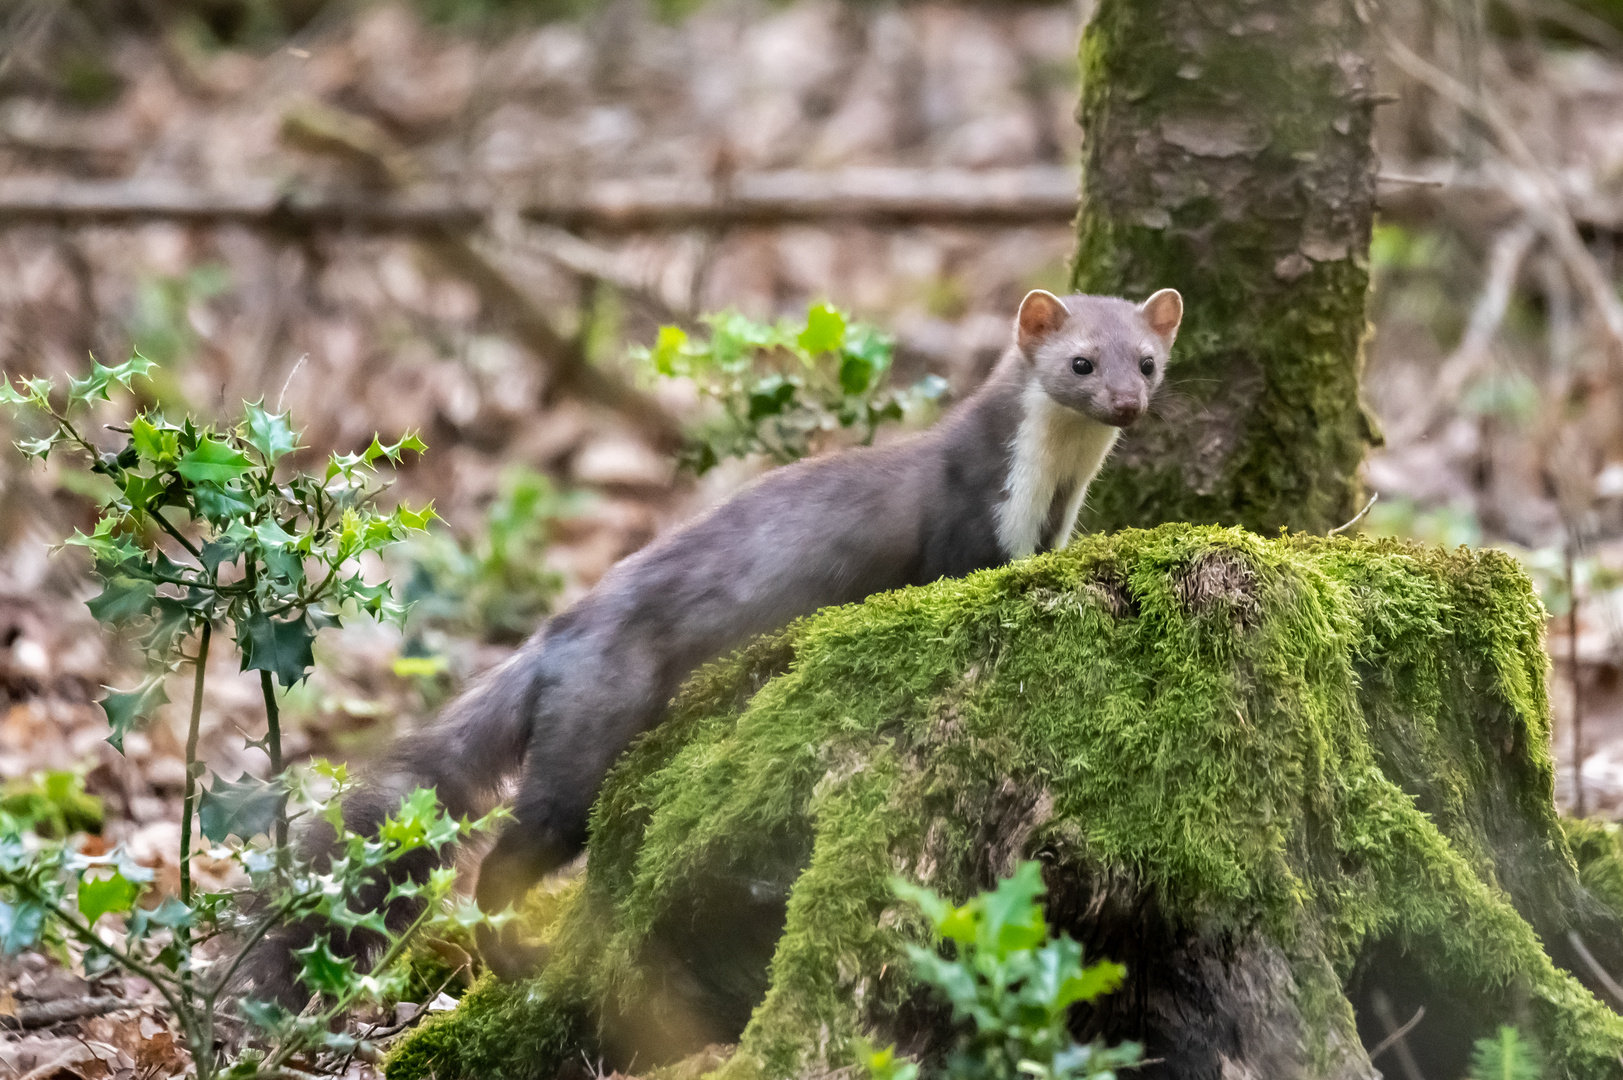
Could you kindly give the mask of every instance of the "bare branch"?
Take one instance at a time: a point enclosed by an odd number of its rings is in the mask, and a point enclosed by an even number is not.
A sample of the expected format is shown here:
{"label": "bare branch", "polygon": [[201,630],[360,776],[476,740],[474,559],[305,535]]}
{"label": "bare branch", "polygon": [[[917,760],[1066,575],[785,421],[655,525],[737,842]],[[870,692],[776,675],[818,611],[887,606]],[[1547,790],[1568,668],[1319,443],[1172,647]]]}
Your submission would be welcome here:
{"label": "bare branch", "polygon": [[1463,389],[1490,362],[1492,342],[1502,324],[1521,268],[1537,234],[1533,222],[1524,218],[1496,236],[1491,252],[1487,278],[1474,306],[1459,346],[1440,367],[1429,398],[1402,425],[1393,425],[1391,436],[1394,442],[1405,442],[1426,432],[1455,401]]}
{"label": "bare branch", "polygon": [[125,998],[104,996],[100,997],[83,997],[20,1005],[12,1015],[0,1014],[0,1028],[23,1029],[39,1028],[66,1021],[103,1015],[125,1009],[140,1008],[141,1002]]}
{"label": "bare branch", "polygon": [[1565,192],[1490,96],[1474,92],[1414,52],[1388,30],[1382,30],[1387,54],[1400,69],[1484,122],[1513,168],[1505,170],[1504,190],[1525,208],[1566,264],[1570,273],[1600,316],[1610,338],[1623,348],[1623,308],[1604,272],[1584,244],[1568,206]]}
{"label": "bare branch", "polygon": [[1390,1034],[1378,1044],[1369,1054],[1369,1059],[1372,1063],[1416,1027],[1425,1016],[1425,1007],[1421,1005],[1411,1019]]}
{"label": "bare branch", "polygon": [[1578,956],[1598,982],[1604,987],[1618,1005],[1623,1006],[1623,988],[1611,974],[1601,965],[1588,948],[1576,930],[1569,930],[1568,939]]}

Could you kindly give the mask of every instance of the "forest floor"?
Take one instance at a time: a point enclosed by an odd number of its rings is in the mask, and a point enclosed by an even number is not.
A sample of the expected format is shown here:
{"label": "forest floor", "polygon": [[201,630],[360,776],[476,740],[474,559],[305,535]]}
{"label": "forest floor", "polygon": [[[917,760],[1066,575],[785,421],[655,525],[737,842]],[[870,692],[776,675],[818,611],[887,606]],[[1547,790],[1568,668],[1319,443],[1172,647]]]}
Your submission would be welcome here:
{"label": "forest floor", "polygon": [[[367,199],[419,188],[502,207],[568,203],[618,182],[657,179],[725,192],[738,178],[791,171],[813,178],[864,169],[1035,177],[1077,168],[1076,5],[872,8],[803,0],[786,6],[719,2],[676,24],[621,2],[590,19],[491,33],[448,33],[391,4],[321,20],[273,50],[217,49],[183,26],[165,35],[110,31],[97,96],[67,92],[62,63],[83,30],[49,25],[0,67],[0,180],[14,184],[131,183],[219,195],[270,183],[300,195]],[[420,238],[391,232],[73,218],[0,223],[0,367],[8,376],[80,370],[86,352],[117,361],[134,345],[163,365],[153,402],[211,417],[257,397],[291,410],[305,434],[299,465],[417,429],[431,450],[399,475],[399,494],[436,505],[445,526],[371,569],[411,584],[420,610],[404,627],[353,625],[317,640],[318,672],[283,703],[290,753],[362,760],[508,652],[543,611],[568,605],[617,560],[736,488],[762,466],[732,461],[697,481],[679,473],[642,420],[572,393],[558,376],[564,358],[540,354],[514,327],[525,313],[430,255]],[[1393,187],[1376,237],[1367,398],[1388,439],[1366,466],[1378,502],[1360,527],[1436,542],[1509,545],[1527,562],[1550,606],[1560,803],[1572,804],[1571,700],[1582,695],[1585,808],[1623,816],[1623,364],[1536,242],[1523,245],[1485,355],[1458,362],[1495,258],[1518,223],[1501,205],[1442,184]],[[570,234],[509,214],[489,238],[490,261],[589,363],[647,391],[679,419],[695,415],[693,388],[638,372],[625,355],[663,322],[730,307],[765,319],[826,298],[897,337],[897,382],[936,372],[961,396],[1005,347],[1011,314],[1029,287],[1063,288],[1072,237],[1067,220],[1032,212],[1023,223],[717,220],[636,230],[589,224]],[[54,771],[77,771],[106,810],[99,845],[123,844],[171,890],[178,878],[183,705],[113,751],[98,697],[138,677],[132,649],[102,632],[80,603],[94,591],[85,562],[51,545],[93,520],[93,504],[70,470],[0,453],[0,781],[14,794]],[[138,980],[85,980],[36,956],[0,966],[0,1024],[26,1006],[116,996],[131,1007],[0,1039],[0,1072],[21,1077],[166,1077],[186,1063]],[[1623,55],[1596,48],[1512,48],[1488,56],[1485,76],[1552,169],[1604,200],[1623,176]],[[1380,113],[1383,173],[1428,177],[1465,175],[1457,121],[1390,69],[1382,73],[1402,101]],[[220,649],[203,706],[203,750],[215,774],[264,771],[258,686]],[[1570,534],[1578,601],[1577,668],[1571,668],[1566,557]],[[1566,497],[1564,461],[1588,470],[1584,500]],[[1585,225],[1606,260],[1612,233]],[[543,565],[549,574],[512,577],[514,564]]]}

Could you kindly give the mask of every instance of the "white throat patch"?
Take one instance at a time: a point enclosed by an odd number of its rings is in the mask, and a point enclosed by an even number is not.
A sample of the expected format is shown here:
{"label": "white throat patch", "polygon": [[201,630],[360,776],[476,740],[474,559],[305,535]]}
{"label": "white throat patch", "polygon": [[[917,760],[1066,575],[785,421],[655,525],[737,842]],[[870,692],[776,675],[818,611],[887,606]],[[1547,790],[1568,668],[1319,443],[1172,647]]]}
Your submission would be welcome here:
{"label": "white throat patch", "polygon": [[[1119,429],[1096,421],[1054,402],[1033,378],[1022,394],[1023,416],[1013,443],[1010,470],[1005,485],[1006,497],[996,510],[998,540],[1008,556],[1015,559],[1032,555],[1046,540],[1053,549],[1063,547],[1069,540],[1089,486],[1120,433]],[[1056,494],[1062,491],[1071,492],[1055,536],[1043,535]]]}

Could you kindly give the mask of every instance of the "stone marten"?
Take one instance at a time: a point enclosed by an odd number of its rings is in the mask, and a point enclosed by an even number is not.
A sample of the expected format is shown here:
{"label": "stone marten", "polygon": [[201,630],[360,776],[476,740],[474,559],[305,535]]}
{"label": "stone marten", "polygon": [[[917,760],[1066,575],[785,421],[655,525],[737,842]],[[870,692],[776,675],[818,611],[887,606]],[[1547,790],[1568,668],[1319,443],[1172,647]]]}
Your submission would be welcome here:
{"label": "stone marten", "polygon": [[[372,783],[345,803],[346,823],[366,833],[413,787],[433,787],[450,814],[476,814],[495,800],[505,780],[518,774],[513,816],[481,865],[475,897],[492,914],[518,902],[538,879],[576,856],[586,843],[588,813],[610,768],[635,737],[659,723],[679,685],[698,666],[818,608],[861,600],[878,592],[969,573],[1067,544],[1091,482],[1123,429],[1141,416],[1162,380],[1184,307],[1178,292],[1165,288],[1138,304],[1117,298],[1032,291],[1019,306],[1010,346],[985,383],[929,430],[882,447],[850,449],[770,471],[722,504],[615,565],[587,595],[545,623],[517,653],[447,708],[433,727],[404,739]],[[287,950],[314,931],[304,926],[279,935],[254,979],[254,996],[295,1000],[300,996]],[[530,974],[541,959],[538,950],[487,930],[479,941],[485,961],[505,979]]]}

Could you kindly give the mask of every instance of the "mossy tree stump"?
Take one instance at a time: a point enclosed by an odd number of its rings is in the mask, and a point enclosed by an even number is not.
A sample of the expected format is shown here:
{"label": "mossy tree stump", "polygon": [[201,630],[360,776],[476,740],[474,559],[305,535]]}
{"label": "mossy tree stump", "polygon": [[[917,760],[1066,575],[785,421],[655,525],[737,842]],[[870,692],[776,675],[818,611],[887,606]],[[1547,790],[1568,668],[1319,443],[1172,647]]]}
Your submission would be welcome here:
{"label": "mossy tree stump", "polygon": [[[1028,857],[1044,861],[1050,917],[1098,956],[1128,964],[1124,989],[1073,1019],[1078,1037],[1141,1038],[1158,1063],[1141,1076],[1375,1077],[1365,1049],[1384,1035],[1370,1004],[1383,994],[1400,1021],[1427,1007],[1408,1041],[1429,1080],[1462,1076],[1472,1041],[1511,1021],[1543,1043],[1553,1077],[1623,1077],[1623,1021],[1590,991],[1567,943],[1575,930],[1604,965],[1623,971],[1623,939],[1615,843],[1586,833],[1583,881],[1553,807],[1542,611],[1527,579],[1508,556],[1342,539],[1262,539],[1238,530],[1169,526],[1084,539],[1064,552],[818,614],[695,677],[673,714],[618,767],[596,810],[586,877],[556,925],[552,964],[531,984],[480,983],[454,1014],[430,1022],[393,1056],[390,1080],[551,1079],[588,1060],[643,1074],[717,1042],[739,1046],[718,1068],[727,1079],[810,1077],[852,1064],[859,1033],[932,1061],[951,1035],[942,1008],[910,981],[901,945],[924,929],[888,888],[897,873],[962,900]],[[695,1075],[718,1066],[717,1057],[693,1059],[667,1075]]]}

